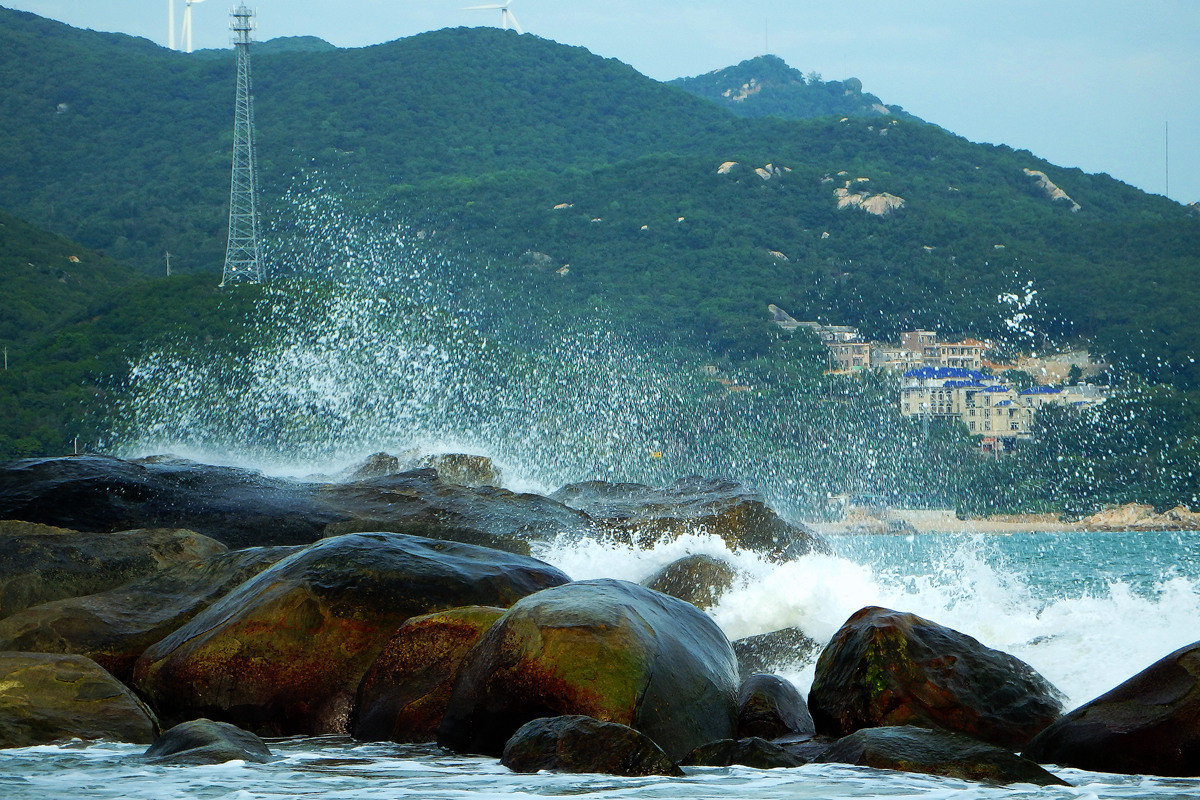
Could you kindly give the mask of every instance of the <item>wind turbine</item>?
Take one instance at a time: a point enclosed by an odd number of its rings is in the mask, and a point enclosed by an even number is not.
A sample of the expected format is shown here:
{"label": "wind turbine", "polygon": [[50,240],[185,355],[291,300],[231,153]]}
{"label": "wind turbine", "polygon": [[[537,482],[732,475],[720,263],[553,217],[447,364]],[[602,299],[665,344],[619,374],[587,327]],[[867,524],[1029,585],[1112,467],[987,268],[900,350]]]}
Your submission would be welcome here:
{"label": "wind turbine", "polygon": [[511,26],[518,34],[523,34],[523,30],[517,21],[514,14],[509,9],[512,0],[506,0],[506,2],[499,4],[490,4],[468,7],[464,10],[499,10],[501,14],[501,18],[502,28],[506,30]]}
{"label": "wind turbine", "polygon": [[192,5],[206,1],[204,0],[186,0],[186,2],[183,19],[182,34],[184,42],[185,52],[189,53],[193,53],[192,24]]}

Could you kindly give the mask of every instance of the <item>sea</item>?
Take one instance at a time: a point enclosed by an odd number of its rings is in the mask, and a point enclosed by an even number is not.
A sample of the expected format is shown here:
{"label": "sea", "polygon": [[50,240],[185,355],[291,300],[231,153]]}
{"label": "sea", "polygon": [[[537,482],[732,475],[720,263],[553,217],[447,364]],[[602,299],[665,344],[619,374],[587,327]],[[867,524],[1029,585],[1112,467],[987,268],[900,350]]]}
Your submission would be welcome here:
{"label": "sea", "polygon": [[[731,640],[794,625],[824,641],[859,607],[875,605],[911,612],[956,629],[1027,661],[1067,695],[1069,709],[1094,698],[1177,648],[1200,640],[1200,532],[1072,532],[830,536],[834,554],[806,556],[780,565],[747,552],[731,552],[719,537],[696,533],[641,550],[593,539],[544,545],[538,555],[578,579],[603,576],[639,580],[682,555],[705,552],[731,561],[741,578],[710,612]],[[1071,787],[994,786],[941,777],[829,764],[811,764],[791,769],[685,768],[684,778],[621,778],[603,775],[513,774],[494,759],[456,755],[430,745],[360,743],[341,736],[269,740],[275,760],[266,764],[235,762],[211,766],[156,766],[139,759],[145,746],[114,742],[70,742],[0,751],[0,799],[23,800],[218,798],[222,800],[460,798],[570,797],[615,800],[703,800],[707,798],[991,798],[1200,798],[1200,780],[1106,774],[1050,767]],[[776,670],[806,693],[812,679],[812,662],[776,664]]]}

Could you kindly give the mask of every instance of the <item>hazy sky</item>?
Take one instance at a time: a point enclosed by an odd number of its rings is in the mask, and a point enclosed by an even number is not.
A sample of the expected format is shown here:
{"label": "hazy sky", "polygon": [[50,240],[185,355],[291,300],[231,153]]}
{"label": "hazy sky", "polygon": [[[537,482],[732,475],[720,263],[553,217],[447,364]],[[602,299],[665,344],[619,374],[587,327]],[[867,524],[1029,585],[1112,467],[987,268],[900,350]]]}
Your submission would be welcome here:
{"label": "hazy sky", "polygon": [[[826,79],[860,78],[866,91],[970,139],[1026,149],[1057,164],[1108,174],[1152,193],[1167,194],[1180,202],[1200,201],[1200,0],[865,0],[817,3],[809,0],[512,0],[511,8],[525,31],[628,63],[650,77],[662,80],[708,72],[770,51],[804,72],[817,71]],[[463,9],[489,0],[261,0],[249,4],[258,11],[258,40],[287,35],[316,35],[340,46],[363,46],[449,26],[499,24],[500,12]],[[166,45],[168,0],[0,0],[0,5],[26,10],[80,27],[135,34]],[[228,13],[233,0],[208,0],[192,9],[195,47],[229,46]],[[174,0],[180,25],[184,0]]]}

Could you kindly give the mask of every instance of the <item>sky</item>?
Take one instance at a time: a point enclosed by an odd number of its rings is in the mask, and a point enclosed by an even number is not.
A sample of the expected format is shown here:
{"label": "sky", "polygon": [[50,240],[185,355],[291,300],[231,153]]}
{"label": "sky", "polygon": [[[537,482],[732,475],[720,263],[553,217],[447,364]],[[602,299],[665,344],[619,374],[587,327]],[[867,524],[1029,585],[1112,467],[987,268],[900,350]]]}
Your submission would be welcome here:
{"label": "sky", "polygon": [[[1200,201],[1200,0],[859,0],[852,2],[794,0],[511,0],[511,10],[526,32],[624,62],[660,81],[713,71],[770,52],[805,73],[818,72],[827,80],[859,77],[864,90],[973,141],[1005,144],[1029,151],[1058,165],[1105,173],[1141,189],[1185,203]],[[500,11],[465,9],[492,0],[260,0],[248,4],[258,12],[257,39],[313,34],[340,46],[365,46],[446,27],[500,24]],[[82,27],[142,36],[166,46],[169,0],[0,0],[0,4]],[[192,8],[195,47],[228,47],[230,0],[208,0]],[[184,0],[175,0],[177,28],[182,22]]]}

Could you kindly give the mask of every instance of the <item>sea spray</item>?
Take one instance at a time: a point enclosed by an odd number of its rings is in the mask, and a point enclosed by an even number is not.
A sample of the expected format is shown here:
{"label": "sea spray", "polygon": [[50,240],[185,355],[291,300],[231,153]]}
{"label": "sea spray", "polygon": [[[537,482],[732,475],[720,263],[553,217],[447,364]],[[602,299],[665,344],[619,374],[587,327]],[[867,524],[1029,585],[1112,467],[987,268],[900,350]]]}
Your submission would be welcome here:
{"label": "sea spray", "polygon": [[[1122,546],[1129,534],[1085,534],[1089,551],[1112,570],[1139,571],[1149,558],[1175,562],[1174,573],[1130,583],[1119,581],[1096,583],[1082,580],[1069,559],[1057,559],[1058,543],[1077,534],[960,535],[924,534],[908,537],[832,537],[837,555],[812,554],[781,564],[747,551],[731,551],[720,537],[700,533],[663,541],[645,550],[597,540],[561,541],[537,554],[577,579],[604,576],[641,581],[667,563],[697,552],[726,560],[737,569],[740,577],[709,612],[732,640],[795,626],[824,644],[853,612],[871,604],[913,613],[971,635],[985,644],[1024,659],[1068,695],[1071,708],[1101,694],[1178,647],[1200,639],[1200,533],[1152,537],[1137,551]],[[806,693],[811,680],[815,656],[805,661],[787,661],[774,666]],[[1038,573],[1040,586],[1030,585],[1029,574]],[[937,557],[913,557],[914,551]],[[1060,567],[1046,570],[1046,562]]]}

